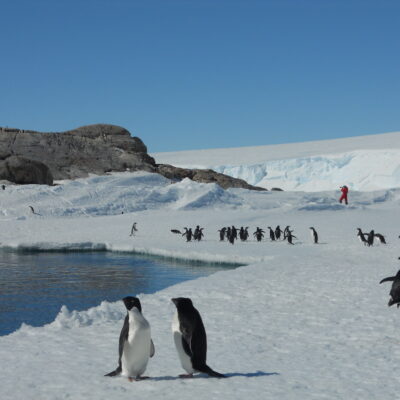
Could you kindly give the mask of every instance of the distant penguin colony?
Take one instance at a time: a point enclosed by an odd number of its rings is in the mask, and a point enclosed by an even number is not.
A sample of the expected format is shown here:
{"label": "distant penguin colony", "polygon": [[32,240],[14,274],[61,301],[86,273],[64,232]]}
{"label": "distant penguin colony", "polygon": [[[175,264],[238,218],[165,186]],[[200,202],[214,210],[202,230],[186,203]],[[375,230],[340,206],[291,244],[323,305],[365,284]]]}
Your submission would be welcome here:
{"label": "distant penguin colony", "polygon": [[104,376],[112,376],[121,375],[126,377],[131,381],[135,380],[146,379],[141,375],[145,372],[149,359],[155,355],[155,348],[151,336],[150,326],[147,320],[143,317],[140,300],[136,297],[128,296],[123,299],[127,312],[119,339],[119,352],[118,367],[113,371]]}

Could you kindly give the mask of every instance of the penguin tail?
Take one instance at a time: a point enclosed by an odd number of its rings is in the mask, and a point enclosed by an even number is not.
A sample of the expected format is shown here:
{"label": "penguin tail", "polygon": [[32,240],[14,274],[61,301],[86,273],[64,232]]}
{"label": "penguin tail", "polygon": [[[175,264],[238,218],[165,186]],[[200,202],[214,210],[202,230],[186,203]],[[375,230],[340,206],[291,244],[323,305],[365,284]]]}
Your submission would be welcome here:
{"label": "penguin tail", "polygon": [[121,374],[122,370],[123,369],[119,366],[118,368],[113,371],[109,373],[104,375],[104,376],[108,376],[111,377],[116,376],[120,374]]}
{"label": "penguin tail", "polygon": [[211,369],[208,365],[204,364],[205,365],[198,366],[195,368],[197,371],[205,373],[212,377],[221,378],[226,378],[226,375],[219,373]]}

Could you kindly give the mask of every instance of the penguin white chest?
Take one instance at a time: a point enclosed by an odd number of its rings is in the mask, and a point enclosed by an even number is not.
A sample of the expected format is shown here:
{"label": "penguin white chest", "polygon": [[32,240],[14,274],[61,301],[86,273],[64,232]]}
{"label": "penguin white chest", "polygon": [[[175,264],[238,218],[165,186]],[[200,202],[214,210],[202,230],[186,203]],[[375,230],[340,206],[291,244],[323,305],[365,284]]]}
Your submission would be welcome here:
{"label": "penguin white chest", "polygon": [[182,340],[182,335],[180,331],[180,325],[177,311],[174,315],[172,322],[172,328],[173,336],[178,355],[183,369],[189,374],[191,374],[196,371],[192,368],[192,363],[190,357],[186,353],[183,347]]}
{"label": "penguin white chest", "polygon": [[147,366],[150,357],[151,339],[151,335],[150,326],[148,322],[139,311],[134,310],[129,312],[129,335],[124,345],[123,352],[121,359],[122,375],[130,377],[138,377],[143,374]]}

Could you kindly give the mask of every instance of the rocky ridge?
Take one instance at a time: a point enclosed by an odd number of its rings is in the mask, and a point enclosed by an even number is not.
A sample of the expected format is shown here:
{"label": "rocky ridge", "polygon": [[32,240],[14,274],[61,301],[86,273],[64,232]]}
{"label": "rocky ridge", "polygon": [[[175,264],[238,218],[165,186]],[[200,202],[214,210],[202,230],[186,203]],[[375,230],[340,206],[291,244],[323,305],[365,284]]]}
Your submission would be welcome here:
{"label": "rocky ridge", "polygon": [[158,173],[174,181],[178,181],[187,178],[201,182],[215,182],[224,188],[237,187],[255,190],[266,190],[248,184],[244,181],[210,170],[185,169],[157,163],[147,152],[147,148],[140,138],[131,136],[129,131],[119,126],[104,124],[96,124],[81,127],[70,131],[45,133],[34,131],[0,127],[0,180],[6,180],[19,184],[35,183],[40,184],[52,184],[53,180],[73,179],[85,177],[90,173],[101,175],[114,171],[136,171],[141,170]]}

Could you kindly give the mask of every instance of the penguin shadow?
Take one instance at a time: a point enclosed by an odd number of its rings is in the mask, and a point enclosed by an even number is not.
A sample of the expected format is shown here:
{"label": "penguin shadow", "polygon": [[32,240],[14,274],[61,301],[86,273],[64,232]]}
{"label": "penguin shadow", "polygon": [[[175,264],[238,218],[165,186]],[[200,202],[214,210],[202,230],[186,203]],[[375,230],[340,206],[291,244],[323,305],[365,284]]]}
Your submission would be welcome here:
{"label": "penguin shadow", "polygon": [[[258,377],[277,375],[281,375],[280,374],[276,372],[272,372],[256,371],[257,372],[244,373],[236,372],[230,373],[226,373],[224,374],[226,378],[239,377],[253,378]],[[154,381],[169,381],[180,380],[184,380],[186,379],[178,376],[162,376],[160,377],[152,377],[151,380]],[[199,375],[195,375],[191,378],[188,380],[197,379],[216,379],[213,377],[209,376],[206,374],[197,374]]]}
{"label": "penguin shadow", "polygon": [[244,377],[251,378],[267,376],[280,375],[280,374],[276,372],[272,372],[256,371],[257,372],[241,373],[239,372],[227,373],[224,375],[228,378],[235,377]]}

